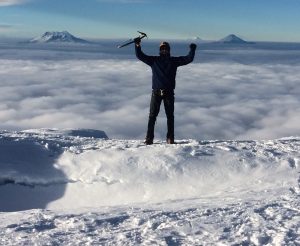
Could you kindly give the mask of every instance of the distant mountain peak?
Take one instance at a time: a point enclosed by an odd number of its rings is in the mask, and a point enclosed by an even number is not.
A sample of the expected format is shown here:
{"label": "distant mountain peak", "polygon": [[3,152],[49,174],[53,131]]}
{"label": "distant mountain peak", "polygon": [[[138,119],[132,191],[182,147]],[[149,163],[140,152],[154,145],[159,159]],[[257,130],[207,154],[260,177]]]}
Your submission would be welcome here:
{"label": "distant mountain peak", "polygon": [[231,34],[227,36],[219,41],[219,42],[226,43],[248,43],[248,42],[244,40],[233,34]]}
{"label": "distant mountain peak", "polygon": [[204,40],[197,36],[195,37],[193,37],[192,40],[198,41],[202,41]]}
{"label": "distant mountain peak", "polygon": [[42,35],[31,40],[28,42],[35,43],[51,43],[49,42],[59,43],[63,42],[64,43],[89,43],[88,41],[78,38],[74,36],[67,31],[57,32],[58,31],[51,32],[47,31]]}

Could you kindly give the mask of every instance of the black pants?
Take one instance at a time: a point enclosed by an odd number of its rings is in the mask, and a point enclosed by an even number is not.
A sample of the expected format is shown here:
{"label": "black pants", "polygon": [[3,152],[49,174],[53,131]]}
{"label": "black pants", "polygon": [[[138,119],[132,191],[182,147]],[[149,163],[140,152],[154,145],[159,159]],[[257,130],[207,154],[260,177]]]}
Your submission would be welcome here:
{"label": "black pants", "polygon": [[153,139],[154,137],[154,130],[156,119],[158,115],[160,110],[161,103],[163,100],[164,104],[165,111],[167,118],[167,125],[168,129],[166,138],[173,138],[174,140],[174,91],[169,91],[153,90],[152,93],[150,105],[150,110],[149,117],[147,134],[146,138]]}

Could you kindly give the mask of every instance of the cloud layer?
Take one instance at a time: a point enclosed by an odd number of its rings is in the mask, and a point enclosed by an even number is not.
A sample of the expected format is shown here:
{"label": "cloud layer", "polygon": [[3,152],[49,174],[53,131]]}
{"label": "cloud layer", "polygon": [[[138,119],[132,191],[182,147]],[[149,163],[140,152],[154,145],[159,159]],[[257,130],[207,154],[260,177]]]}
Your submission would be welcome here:
{"label": "cloud layer", "polygon": [[[0,64],[0,129],[57,128],[91,128],[104,130],[110,138],[120,138],[133,139],[145,137],[151,90],[151,71],[149,67],[139,61],[130,59],[118,60],[97,59],[93,60],[35,60],[1,59]],[[175,114],[175,130],[176,138],[216,139],[270,139],[294,135],[299,135],[300,125],[300,103],[299,92],[300,64],[258,64],[246,65],[230,61],[224,62],[213,62],[195,63],[179,68],[177,79]],[[156,137],[164,140],[166,132],[166,120],[162,106],[156,127]]]}
{"label": "cloud layer", "polygon": [[6,6],[15,5],[22,4],[28,1],[29,0],[0,0],[0,7],[2,6]]}
{"label": "cloud layer", "polygon": [[123,4],[132,3],[141,3],[148,2],[148,0],[97,0],[97,2],[101,2],[112,3],[119,3]]}

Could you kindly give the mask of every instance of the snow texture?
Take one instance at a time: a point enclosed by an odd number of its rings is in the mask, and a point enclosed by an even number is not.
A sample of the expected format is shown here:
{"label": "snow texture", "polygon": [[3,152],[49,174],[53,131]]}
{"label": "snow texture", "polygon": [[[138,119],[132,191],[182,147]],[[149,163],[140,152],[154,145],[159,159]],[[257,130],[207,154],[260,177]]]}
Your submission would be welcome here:
{"label": "snow texture", "polygon": [[126,140],[108,139],[105,132],[81,129],[70,130],[46,129],[38,129],[15,132],[5,131],[0,132],[0,201],[0,245],[206,245],[300,245],[300,181],[299,168],[300,138],[292,137],[274,140],[248,141],[214,141],[178,140],[175,145],[168,145],[164,142],[156,140],[153,146],[145,146],[140,140]]}

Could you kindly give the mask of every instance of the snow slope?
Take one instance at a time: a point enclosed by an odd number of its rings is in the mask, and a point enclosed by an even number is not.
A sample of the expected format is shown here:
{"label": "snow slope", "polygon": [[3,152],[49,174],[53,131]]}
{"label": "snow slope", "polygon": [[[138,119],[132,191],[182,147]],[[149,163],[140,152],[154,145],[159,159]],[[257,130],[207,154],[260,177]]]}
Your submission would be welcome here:
{"label": "snow slope", "polygon": [[16,132],[0,131],[0,212],[0,245],[7,245],[100,245],[258,245],[300,245],[300,179],[299,175],[300,137],[294,137],[264,141],[214,141],[180,140],[174,145],[167,145],[161,141],[157,141],[151,146],[145,146],[140,140],[126,140],[108,139],[103,131],[79,129],[75,130],[40,129]]}

